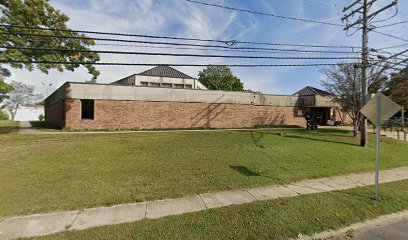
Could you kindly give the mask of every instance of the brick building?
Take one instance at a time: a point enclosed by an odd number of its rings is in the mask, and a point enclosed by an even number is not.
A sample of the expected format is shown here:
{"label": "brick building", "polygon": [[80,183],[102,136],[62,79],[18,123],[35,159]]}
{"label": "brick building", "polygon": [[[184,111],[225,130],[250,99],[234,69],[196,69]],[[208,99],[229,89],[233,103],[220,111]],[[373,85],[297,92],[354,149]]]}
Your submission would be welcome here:
{"label": "brick building", "polygon": [[[338,106],[331,100],[331,96],[310,87],[305,88],[291,96],[273,95],[244,92],[202,90],[186,87],[189,89],[149,86],[140,86],[140,84],[128,84],[135,79],[131,77],[109,84],[91,84],[67,82],[58,89],[45,100],[45,121],[49,124],[63,128],[80,129],[109,129],[126,128],[131,129],[136,128],[140,129],[213,128],[249,128],[257,126],[274,125],[305,125],[304,113],[312,111],[320,111],[325,114],[325,122]],[[168,81],[169,76],[162,76],[162,80]],[[151,76],[156,78],[161,76]],[[184,85],[189,83],[184,81]]]}
{"label": "brick building", "polygon": [[57,126],[78,129],[136,128],[145,129],[190,128],[248,128],[263,125],[305,125],[303,114],[314,109],[326,109],[326,114],[337,105],[321,96],[316,95],[306,96],[283,96],[236,92],[202,90],[123,86],[104,84],[96,84],[74,83],[67,82],[45,100],[45,119],[47,123]]}

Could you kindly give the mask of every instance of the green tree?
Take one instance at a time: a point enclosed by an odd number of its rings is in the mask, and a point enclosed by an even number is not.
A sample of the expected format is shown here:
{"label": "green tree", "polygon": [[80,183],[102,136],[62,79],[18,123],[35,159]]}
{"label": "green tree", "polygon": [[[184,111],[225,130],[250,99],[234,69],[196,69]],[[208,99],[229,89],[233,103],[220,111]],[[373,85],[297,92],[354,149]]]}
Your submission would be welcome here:
{"label": "green tree", "polygon": [[[5,61],[23,61],[70,62],[75,64],[44,63],[33,64],[31,63],[11,63],[11,67],[16,68],[25,68],[31,71],[37,68],[46,74],[50,69],[55,69],[61,72],[65,70],[73,71],[81,65],[74,62],[88,62],[93,63],[99,61],[99,55],[94,53],[81,53],[77,50],[89,50],[88,46],[94,45],[94,41],[82,34],[66,31],[70,30],[66,24],[69,19],[69,17],[60,11],[54,8],[50,5],[48,0],[0,0],[0,28],[1,32],[0,45],[7,47],[14,47],[12,46],[35,48],[52,48],[74,50],[78,51],[66,52],[40,51],[17,49],[10,49],[0,50],[0,60]],[[85,65],[92,77],[94,83],[100,73],[96,70],[92,64]],[[49,31],[37,28],[49,28],[58,29],[58,31]],[[54,37],[33,36],[33,34],[40,35],[52,36]],[[71,37],[81,37],[81,39],[76,39]],[[11,26],[20,26],[20,28],[16,27]]]}
{"label": "green tree", "polygon": [[209,89],[212,90],[216,90],[237,91],[244,91],[244,87],[242,82],[237,77],[233,75],[231,69],[225,66],[210,66],[205,69],[199,72],[199,81]]}
{"label": "green tree", "polygon": [[386,84],[386,89],[387,89],[384,93],[400,105],[405,107],[405,109],[408,109],[408,67],[398,72],[400,73],[394,73]]}
{"label": "green tree", "polygon": [[0,120],[8,120],[9,118],[8,114],[7,114],[1,110],[0,111]]}
{"label": "green tree", "polygon": [[10,72],[7,69],[3,68],[0,67],[0,104],[6,97],[7,99],[7,93],[8,93],[13,90],[11,86],[4,81],[4,78],[8,76],[10,76]]}

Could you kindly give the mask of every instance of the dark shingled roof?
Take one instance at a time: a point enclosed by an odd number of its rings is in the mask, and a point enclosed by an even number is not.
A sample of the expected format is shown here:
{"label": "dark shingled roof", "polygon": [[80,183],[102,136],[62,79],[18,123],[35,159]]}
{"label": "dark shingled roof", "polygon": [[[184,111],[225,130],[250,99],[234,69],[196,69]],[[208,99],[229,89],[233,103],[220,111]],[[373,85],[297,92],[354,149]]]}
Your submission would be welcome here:
{"label": "dark shingled roof", "polygon": [[146,71],[140,73],[135,75],[153,76],[160,77],[179,78],[189,79],[193,79],[193,78],[169,66],[165,65],[160,65],[158,66],[153,68]]}
{"label": "dark shingled roof", "polygon": [[300,90],[293,94],[294,95],[302,96],[317,95],[321,95],[325,96],[329,95],[333,96],[334,95],[326,91],[309,86],[306,87]]}

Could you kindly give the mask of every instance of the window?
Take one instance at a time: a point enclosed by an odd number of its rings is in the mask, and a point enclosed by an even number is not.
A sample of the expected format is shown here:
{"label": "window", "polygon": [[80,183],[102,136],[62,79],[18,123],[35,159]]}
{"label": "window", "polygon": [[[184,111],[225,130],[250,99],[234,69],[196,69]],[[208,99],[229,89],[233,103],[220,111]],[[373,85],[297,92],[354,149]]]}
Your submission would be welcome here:
{"label": "window", "polygon": [[81,102],[81,118],[84,119],[88,119],[93,120],[94,118],[94,100],[86,99],[82,99]]}
{"label": "window", "polygon": [[160,87],[160,83],[158,83],[150,82],[150,86],[153,87]]}
{"label": "window", "polygon": [[143,86],[148,86],[148,82],[140,82],[140,85]]}
{"label": "window", "polygon": [[191,84],[187,84],[186,83],[185,88],[190,89],[192,89],[192,85]]}
{"label": "window", "polygon": [[162,87],[168,88],[172,88],[172,84],[170,83],[162,83]]}
{"label": "window", "polygon": [[184,85],[182,84],[174,84],[174,87],[177,88],[184,88]]}

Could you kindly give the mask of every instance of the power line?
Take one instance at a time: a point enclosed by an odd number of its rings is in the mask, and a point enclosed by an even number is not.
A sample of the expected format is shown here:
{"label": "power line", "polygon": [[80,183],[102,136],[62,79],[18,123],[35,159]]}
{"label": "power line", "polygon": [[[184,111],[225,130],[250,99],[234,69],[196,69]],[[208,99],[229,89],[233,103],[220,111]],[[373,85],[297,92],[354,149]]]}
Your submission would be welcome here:
{"label": "power line", "polygon": [[[378,65],[378,63],[384,62],[390,60],[394,58],[397,58],[399,56],[403,55],[403,54],[408,52],[408,48],[407,50],[405,50],[401,52],[394,54],[393,55],[382,59],[371,65]],[[399,63],[403,63],[404,61],[408,61],[408,58],[403,60]]]}
{"label": "power line", "polygon": [[392,62],[388,61],[380,60],[382,61],[377,61],[373,63],[371,63],[367,66],[371,67],[375,66],[379,66],[379,64],[384,63],[389,64],[385,66],[387,70],[399,70],[401,69],[397,68],[399,66],[403,67],[403,65],[401,64],[396,64]]}
{"label": "power line", "polygon": [[[287,53],[288,52],[282,51],[277,51],[279,50],[274,51],[258,50],[250,50],[228,49],[213,49],[184,47],[158,46],[135,45],[127,44],[109,44],[97,43],[93,45],[96,46],[105,46],[124,47],[143,48],[162,49],[166,49],[187,50],[208,51],[234,52],[239,52],[258,53],[279,54],[283,53]],[[321,52],[317,52],[314,54],[333,54],[332,52],[328,51],[329,52],[322,51]],[[343,52],[345,53],[341,53],[347,55],[352,54],[350,55],[360,54],[357,52]],[[310,52],[294,52],[297,54],[310,54]],[[340,54],[340,53],[334,53],[336,54]]]}
{"label": "power line", "polygon": [[194,0],[185,0],[185,1],[193,3],[207,6],[214,7],[231,10],[241,12],[259,15],[284,19],[311,23],[315,23],[333,26],[338,26],[342,27],[342,25],[340,24],[333,23],[315,20],[309,19],[305,19],[280,15],[273,14],[269,13],[260,12],[244,9],[240,9],[232,7],[215,4],[207,3]]}
{"label": "power line", "polygon": [[257,42],[249,41],[224,40],[205,39],[195,38],[176,37],[164,36],[145,35],[137,34],[124,33],[108,32],[95,31],[83,30],[76,30],[60,29],[52,28],[36,27],[22,26],[12,25],[0,24],[0,27],[11,28],[25,29],[38,30],[43,30],[55,32],[65,32],[76,33],[95,34],[102,35],[121,36],[132,37],[149,38],[162,39],[179,40],[190,41],[209,42],[213,42],[226,44],[229,46],[236,44],[242,44],[265,45],[280,46],[299,47],[322,48],[352,48],[356,46],[348,46],[326,45],[299,44],[283,43]]}
{"label": "power line", "polygon": [[124,39],[106,38],[85,37],[77,36],[69,36],[49,35],[43,34],[21,33],[8,33],[0,32],[0,35],[12,35],[29,36],[45,38],[79,39],[86,40],[102,41],[115,42],[138,43],[147,44],[162,45],[183,46],[198,47],[213,48],[230,49],[253,50],[277,51],[297,52],[301,52],[316,53],[322,52],[338,54],[349,53],[356,53],[354,52],[339,51],[317,50],[310,50],[292,49],[272,48],[250,47],[235,47],[220,45],[210,45],[187,43],[164,42],[152,41],[128,40]]}
{"label": "power line", "polygon": [[[385,54],[394,55],[398,53],[388,52],[390,51],[385,51],[381,49],[373,49],[373,48],[369,50],[372,52],[377,53],[381,53]],[[400,56],[399,54],[399,56],[408,58],[408,55],[401,54]],[[408,45],[408,44],[405,44],[407,45],[403,45],[406,46]]]}
{"label": "power line", "polygon": [[220,64],[171,64],[149,63],[128,63],[106,62],[79,62],[57,61],[32,61],[16,60],[12,60],[8,61],[0,60],[0,63],[7,64],[15,63],[34,64],[61,64],[80,65],[84,65],[88,64],[95,65],[106,65],[129,66],[153,66],[164,65],[178,67],[199,67],[216,66],[239,67],[306,67],[327,66],[333,66],[349,64],[351,63],[325,63],[303,64],[226,64],[228,65]]}
{"label": "power line", "polygon": [[390,62],[386,60],[382,60],[381,62],[378,62],[372,65],[378,65],[378,63],[385,62],[389,64],[391,65],[387,68],[389,69],[398,70],[402,70],[399,68],[395,68],[398,66],[402,66],[400,67],[406,68],[408,67],[407,62],[408,62],[408,58],[406,59],[400,60],[399,62],[395,63]]}
{"label": "power line", "polygon": [[394,14],[388,18],[377,20],[370,23],[383,22],[393,19],[396,15],[397,16],[399,11],[398,6],[398,0],[395,0],[395,1],[388,5],[375,12],[369,16],[368,15],[369,20],[371,18],[373,18],[385,10],[386,10],[390,7],[395,6],[396,10]]}
{"label": "power line", "polygon": [[408,39],[401,38],[394,35],[389,34],[380,32],[375,30],[371,30],[372,32],[385,36],[393,38],[399,40],[403,41],[408,42]]}
{"label": "power line", "polygon": [[408,21],[399,21],[401,22],[396,22],[392,23],[379,26],[375,26],[374,29],[376,29],[388,27],[402,24],[408,23]]}
{"label": "power line", "polygon": [[[385,56],[377,55],[370,54],[370,57],[375,58],[381,59],[378,61],[382,61],[381,58],[385,58],[383,57]],[[394,58],[396,62],[397,61],[405,60],[407,58],[400,58],[396,57]],[[401,57],[404,57],[404,55],[401,55]],[[394,62],[393,63],[394,65]]]}
{"label": "power line", "polygon": [[292,60],[349,60],[360,59],[357,57],[295,57],[291,56],[287,57],[277,56],[256,56],[234,55],[223,55],[201,54],[189,54],[167,53],[140,52],[116,51],[89,50],[64,49],[50,48],[37,48],[17,46],[0,46],[0,48],[10,49],[27,50],[35,51],[56,52],[88,53],[109,54],[134,55],[157,56],[163,56],[186,57],[194,57],[217,58],[231,58],[254,59],[269,59]]}
{"label": "power line", "polygon": [[84,30],[78,30],[64,29],[50,28],[38,27],[22,26],[14,25],[0,24],[1,27],[10,28],[28,29],[33,30],[43,30],[60,32],[79,33],[106,35],[124,36],[129,37],[153,38],[160,39],[182,40],[189,41],[211,42],[224,43],[229,42],[226,40],[214,40],[210,39],[188,38],[181,37],[161,36],[146,35],[136,34],[123,33],[109,32],[92,31]]}
{"label": "power line", "polygon": [[408,46],[408,44],[399,44],[401,45],[397,45],[386,47],[375,49],[377,50],[381,50],[394,48],[398,48],[406,46]]}

